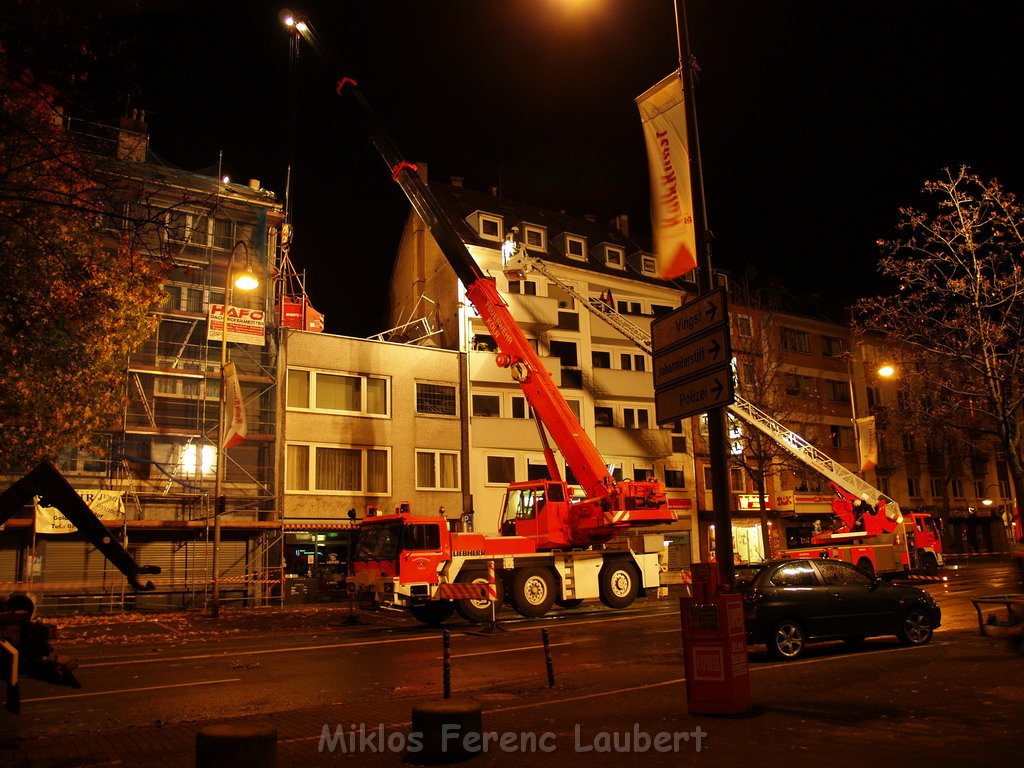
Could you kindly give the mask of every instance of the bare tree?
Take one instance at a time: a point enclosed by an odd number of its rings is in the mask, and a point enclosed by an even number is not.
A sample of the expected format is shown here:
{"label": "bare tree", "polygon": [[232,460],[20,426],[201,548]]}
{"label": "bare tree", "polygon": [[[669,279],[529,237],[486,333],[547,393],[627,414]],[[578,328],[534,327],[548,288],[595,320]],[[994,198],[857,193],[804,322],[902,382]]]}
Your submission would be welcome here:
{"label": "bare tree", "polygon": [[923,192],[932,209],[902,208],[897,226],[898,238],[878,242],[883,252],[879,268],[882,275],[895,280],[898,288],[893,295],[865,299],[857,304],[860,328],[886,335],[909,369],[922,373],[915,420],[921,435],[932,439],[933,448],[955,432],[960,440],[976,435],[981,451],[986,433],[1005,451],[1017,500],[1024,494],[1024,349],[1021,345],[1024,328],[1024,208],[996,179],[984,180],[964,167],[924,184]]}

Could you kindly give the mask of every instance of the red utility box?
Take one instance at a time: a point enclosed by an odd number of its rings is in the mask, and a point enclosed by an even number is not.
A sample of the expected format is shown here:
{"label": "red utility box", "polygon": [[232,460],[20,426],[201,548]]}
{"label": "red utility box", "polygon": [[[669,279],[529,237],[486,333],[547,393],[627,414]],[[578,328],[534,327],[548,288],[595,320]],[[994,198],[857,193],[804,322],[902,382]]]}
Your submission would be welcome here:
{"label": "red utility box", "polygon": [[719,592],[717,566],[713,563],[699,563],[691,566],[693,578],[693,597],[680,597],[680,603],[688,711],[692,714],[734,714],[747,711],[752,707],[750,680],[742,595]]}

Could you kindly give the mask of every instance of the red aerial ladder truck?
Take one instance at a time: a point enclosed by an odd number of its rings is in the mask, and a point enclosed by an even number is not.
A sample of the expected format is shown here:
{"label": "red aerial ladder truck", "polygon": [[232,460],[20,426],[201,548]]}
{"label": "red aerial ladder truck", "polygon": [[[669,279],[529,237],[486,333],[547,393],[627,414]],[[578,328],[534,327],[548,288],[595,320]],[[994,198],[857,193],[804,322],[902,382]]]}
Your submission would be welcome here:
{"label": "red aerial ladder truck", "polygon": [[[829,557],[849,562],[866,571],[881,575],[900,575],[916,570],[933,576],[943,564],[941,538],[931,515],[919,513],[903,516],[896,502],[807,441],[737,394],[734,403],[728,406],[731,415],[766,435],[796,458],[825,476],[836,493],[832,501],[833,526],[812,536],[812,547],[784,550],[778,554],[783,557]],[[596,297],[583,294],[552,271],[543,260],[530,254],[515,238],[514,230],[506,250],[505,272],[521,279],[532,271],[540,274],[575,298],[577,303],[610,325],[648,354],[653,352],[649,335],[616,311],[614,307]]]}
{"label": "red aerial ladder truck", "polygon": [[[662,536],[623,537],[637,527],[668,524],[676,520],[660,483],[649,480],[616,481],[501,297],[493,279],[482,273],[448,216],[414,166],[402,159],[354,81],[343,79],[337,91],[354,99],[369,137],[464,286],[466,294],[500,349],[496,361],[520,386],[533,411],[544,450],[549,479],[510,484],[505,494],[499,531],[489,534],[448,531],[444,519],[413,516],[405,503],[392,515],[367,517],[361,521],[352,578],[357,590],[377,603],[409,608],[420,621],[438,624],[457,610],[467,620],[487,621],[492,609],[481,590],[491,564],[496,575],[495,591],[524,616],[541,616],[556,602],[569,607],[589,598],[598,598],[611,607],[624,607],[634,600],[640,590],[660,585],[659,553],[663,548]],[[545,428],[583,491],[584,498],[575,501],[560,473]]]}

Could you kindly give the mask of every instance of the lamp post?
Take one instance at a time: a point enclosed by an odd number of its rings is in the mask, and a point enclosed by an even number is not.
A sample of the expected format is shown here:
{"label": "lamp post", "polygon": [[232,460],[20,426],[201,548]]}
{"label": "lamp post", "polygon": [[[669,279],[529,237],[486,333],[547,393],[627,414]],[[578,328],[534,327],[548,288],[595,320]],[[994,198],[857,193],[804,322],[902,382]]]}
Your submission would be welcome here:
{"label": "lamp post", "polygon": [[[856,461],[856,473],[861,474],[863,465],[863,458],[861,454],[860,429],[858,421],[856,393],[852,350],[847,350],[845,354],[847,365],[850,394],[851,414]],[[891,378],[897,372],[893,365],[887,363],[880,366],[876,371],[877,375],[886,378]]]}
{"label": "lamp post", "polygon": [[214,534],[212,552],[212,589],[210,605],[210,614],[214,619],[219,616],[220,600],[219,553],[221,538],[221,528],[222,516],[226,507],[222,489],[226,460],[226,451],[224,447],[225,415],[226,367],[228,360],[227,341],[228,321],[232,284],[230,279],[235,256],[240,245],[245,252],[246,263],[245,269],[234,282],[234,286],[244,291],[251,291],[260,285],[251,268],[248,247],[244,241],[236,241],[230,253],[225,271],[224,292],[224,301],[222,310],[220,384],[218,403],[217,453],[215,469],[214,512]]}

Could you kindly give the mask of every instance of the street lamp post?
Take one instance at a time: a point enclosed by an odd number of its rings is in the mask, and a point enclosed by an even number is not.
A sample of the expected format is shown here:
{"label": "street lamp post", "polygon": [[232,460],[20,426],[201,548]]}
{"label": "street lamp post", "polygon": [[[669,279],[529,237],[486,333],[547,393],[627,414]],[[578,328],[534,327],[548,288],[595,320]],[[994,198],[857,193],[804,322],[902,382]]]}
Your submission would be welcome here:
{"label": "street lamp post", "polygon": [[[851,414],[856,461],[856,473],[860,474],[863,470],[863,457],[861,453],[860,428],[858,415],[852,350],[847,350],[845,354],[847,365],[850,394]],[[875,373],[884,378],[890,378],[897,372],[891,364],[882,364]]]}
{"label": "street lamp post", "polygon": [[226,450],[224,446],[225,426],[225,414],[226,368],[228,360],[227,342],[228,320],[232,286],[231,277],[235,255],[240,245],[245,252],[246,262],[245,269],[235,281],[234,286],[244,291],[251,291],[259,285],[251,268],[248,247],[244,241],[236,241],[230,253],[225,271],[224,294],[221,328],[221,350],[220,383],[218,406],[217,452],[215,470],[214,511],[214,526],[211,562],[212,574],[212,590],[210,604],[210,614],[214,619],[220,615],[220,588],[219,557],[222,517],[226,506],[223,494],[223,481],[226,459]]}

